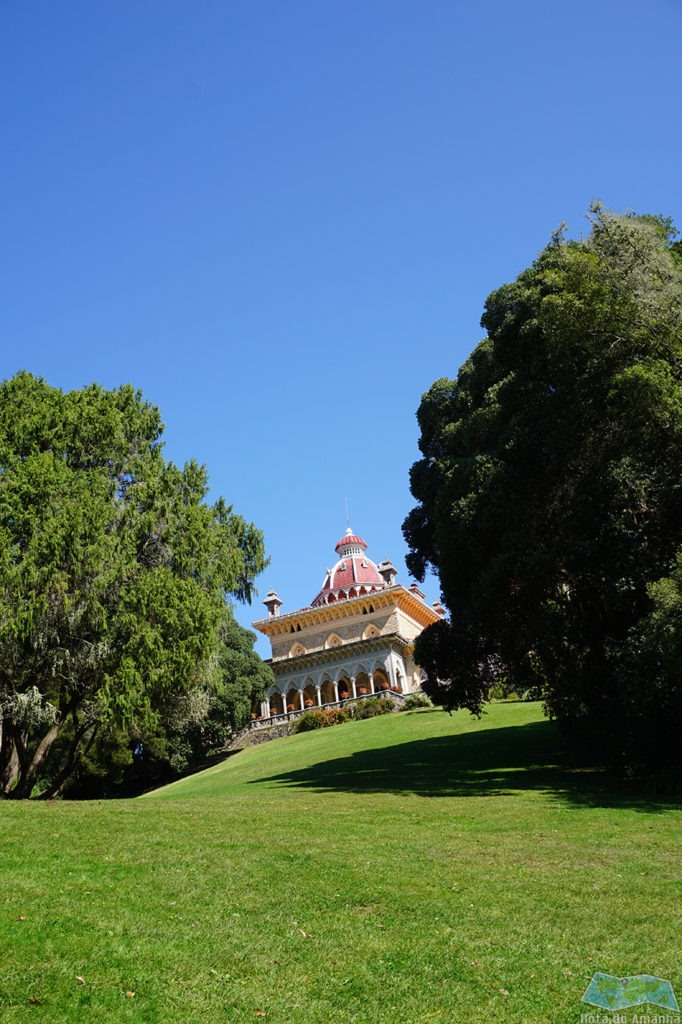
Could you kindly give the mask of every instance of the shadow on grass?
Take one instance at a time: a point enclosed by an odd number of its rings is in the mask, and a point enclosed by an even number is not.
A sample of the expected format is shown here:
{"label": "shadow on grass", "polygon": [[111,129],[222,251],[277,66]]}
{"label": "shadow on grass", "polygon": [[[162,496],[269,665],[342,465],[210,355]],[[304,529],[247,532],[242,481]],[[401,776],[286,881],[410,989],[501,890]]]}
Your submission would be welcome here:
{"label": "shadow on grass", "polygon": [[320,791],[414,793],[427,797],[453,797],[503,795],[522,790],[544,791],[577,805],[601,807],[620,806],[652,812],[679,806],[682,801],[676,796],[658,796],[647,783],[623,780],[596,763],[571,757],[555,723],[545,721],[518,726],[485,729],[475,732],[417,740],[388,747],[360,751],[346,757],[323,761],[305,768],[282,773],[259,781],[275,782],[290,787],[307,787]]}

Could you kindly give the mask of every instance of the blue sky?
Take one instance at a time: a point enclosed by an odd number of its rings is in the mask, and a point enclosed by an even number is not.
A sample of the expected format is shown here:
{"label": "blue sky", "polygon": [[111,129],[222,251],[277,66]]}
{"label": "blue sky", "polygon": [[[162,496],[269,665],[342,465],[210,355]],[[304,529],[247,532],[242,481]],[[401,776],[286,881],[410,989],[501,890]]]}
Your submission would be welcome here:
{"label": "blue sky", "polygon": [[310,603],[345,525],[344,500],[375,561],[390,555],[406,583],[401,522],[412,506],[407,471],[418,455],[416,413],[422,393],[440,376],[453,376],[481,336],[479,322],[486,294],[527,267],[562,220],[574,236],[589,230],[583,214],[594,197],[614,208],[669,214],[682,226],[679,56],[682,22],[680,0],[616,0],[439,2],[271,0],[0,0],[0,379],[26,368],[64,389],[131,382],[160,407],[166,423],[166,456],[180,463],[193,456],[208,466],[213,490],[264,531],[272,564],[260,580],[256,606],[238,614],[243,623],[264,613],[260,600],[273,585],[289,611]]}

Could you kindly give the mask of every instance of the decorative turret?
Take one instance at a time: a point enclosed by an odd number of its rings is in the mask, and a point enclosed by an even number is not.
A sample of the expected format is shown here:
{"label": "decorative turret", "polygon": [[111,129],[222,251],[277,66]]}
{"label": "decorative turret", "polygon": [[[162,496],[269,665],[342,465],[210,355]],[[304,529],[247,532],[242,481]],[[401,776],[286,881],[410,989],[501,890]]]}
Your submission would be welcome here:
{"label": "decorative turret", "polygon": [[386,558],[378,565],[377,569],[379,573],[385,581],[386,586],[393,586],[395,583],[397,572],[390,559]]}
{"label": "decorative turret", "polygon": [[271,617],[278,616],[280,607],[283,603],[279,598],[276,592],[271,588],[263,602],[268,611],[268,616]]}

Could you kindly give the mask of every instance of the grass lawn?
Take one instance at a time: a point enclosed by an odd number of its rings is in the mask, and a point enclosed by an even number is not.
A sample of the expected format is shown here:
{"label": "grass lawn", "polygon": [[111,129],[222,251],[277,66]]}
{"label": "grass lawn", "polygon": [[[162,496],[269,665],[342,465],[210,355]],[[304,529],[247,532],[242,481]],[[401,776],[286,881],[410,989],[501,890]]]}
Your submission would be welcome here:
{"label": "grass lawn", "polygon": [[454,1021],[576,1024],[590,1008],[579,1001],[594,971],[620,975],[647,973],[669,979],[682,1000],[680,953],[680,809],[628,786],[612,787],[600,771],[569,766],[554,726],[544,721],[538,704],[494,704],[480,721],[435,710],[399,714],[292,737],[247,749],[208,771],[136,800],[86,803],[1,804],[0,1020],[10,1022],[207,1024],[264,1019],[272,1024],[449,1024]]}

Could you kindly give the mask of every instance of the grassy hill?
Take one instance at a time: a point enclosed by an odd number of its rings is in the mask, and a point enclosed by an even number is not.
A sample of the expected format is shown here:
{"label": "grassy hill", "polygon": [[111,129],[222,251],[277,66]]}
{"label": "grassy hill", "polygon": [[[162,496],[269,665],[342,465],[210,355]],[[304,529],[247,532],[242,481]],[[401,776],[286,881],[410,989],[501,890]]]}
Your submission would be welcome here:
{"label": "grassy hill", "polygon": [[680,810],[634,789],[614,786],[597,770],[569,765],[554,727],[543,720],[537,704],[498,705],[480,720],[427,710],[353,723],[245,749],[217,767],[134,801],[1,805],[0,1020],[16,1022],[150,1022],[168,1024],[263,1020],[288,1024],[467,1022],[572,1022],[590,1009],[579,1001],[594,971],[616,974],[649,973],[670,979],[682,997],[679,951]]}

